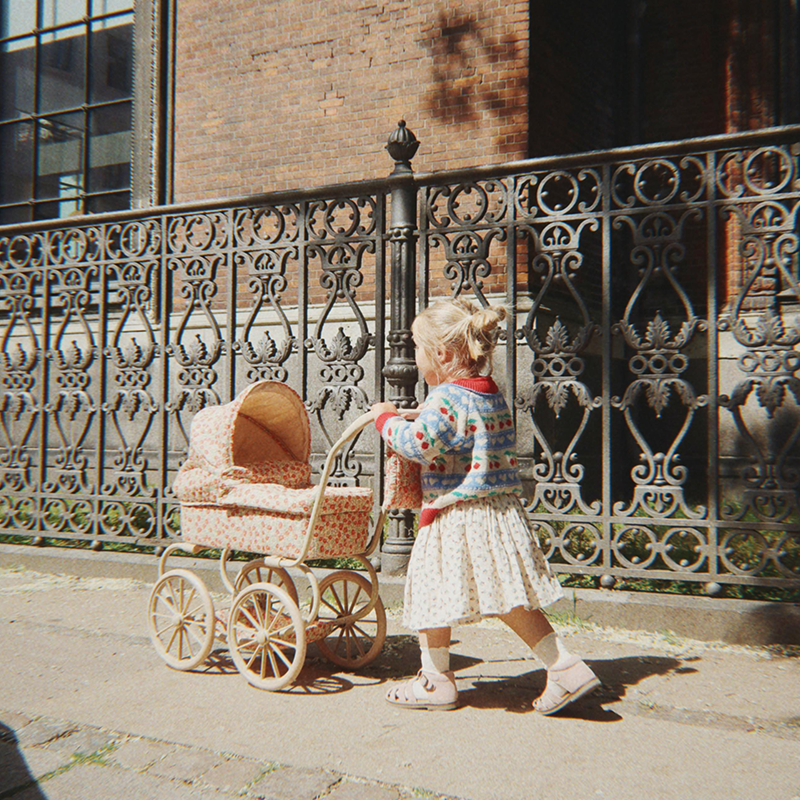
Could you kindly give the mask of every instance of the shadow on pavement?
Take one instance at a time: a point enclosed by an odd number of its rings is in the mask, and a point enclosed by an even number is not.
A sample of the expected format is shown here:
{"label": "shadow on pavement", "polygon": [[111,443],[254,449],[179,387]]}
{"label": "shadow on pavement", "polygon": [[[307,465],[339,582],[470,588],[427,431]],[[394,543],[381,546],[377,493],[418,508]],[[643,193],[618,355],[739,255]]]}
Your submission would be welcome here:
{"label": "shadow on pavement", "polygon": [[[300,673],[291,684],[280,691],[287,693],[301,695],[314,695],[337,694],[353,689],[353,683],[341,675],[330,673],[339,669],[316,653],[310,651]],[[239,673],[227,650],[220,649],[212,652],[202,666],[192,671],[198,673],[209,675],[230,676],[238,676]],[[240,676],[239,680],[245,680]]]}
{"label": "shadow on pavement", "polygon": [[[600,722],[614,722],[623,719],[618,713],[603,706],[618,702],[626,696],[627,688],[655,675],[692,673],[697,671],[690,663],[693,659],[648,655],[586,661],[602,681],[602,686],[590,695],[565,708],[556,716]],[[480,677],[464,688],[461,680],[459,694],[461,705],[477,708],[501,708],[512,713],[534,713],[531,704],[544,688],[546,677],[545,670],[541,668],[508,677]],[[375,662],[354,672],[359,676],[358,685],[364,686],[364,677],[375,683],[392,682],[415,674],[419,667],[419,644],[416,636],[400,634],[387,637],[382,653]],[[342,670],[329,662],[311,645],[302,671],[291,685],[280,691],[297,696],[339,694],[353,689],[355,684],[342,674]],[[200,671],[209,674],[233,676],[238,672],[226,651],[218,650]],[[480,663],[491,669],[491,662],[457,653],[451,653],[451,669],[457,674]]]}
{"label": "shadow on pavement", "polygon": [[331,664],[319,665],[306,663],[303,669],[292,684],[282,690],[284,694],[301,695],[319,695],[338,694],[352,689],[354,685],[351,681],[339,674],[331,674],[331,669],[338,669]]}
{"label": "shadow on pavement", "polygon": [[[383,681],[393,681],[416,674],[420,667],[420,650],[417,635],[398,634],[387,636],[383,649],[377,660],[365,668],[356,671],[359,675],[379,678]],[[456,672],[482,662],[483,659],[451,652],[450,663],[451,669]]]}
{"label": "shadow on pavement", "polygon": [[29,787],[24,792],[25,800],[47,800],[46,796],[41,792],[36,784],[33,776],[30,772],[26,761],[19,748],[17,737],[14,731],[0,721],[0,798],[10,798],[25,787]]}
{"label": "shadow on pavement", "polygon": [[211,652],[204,663],[194,671],[209,674],[234,674],[238,671],[231,658],[227,649],[219,649]]}
{"label": "shadow on pavement", "polygon": [[[576,718],[600,722],[615,722],[623,718],[614,711],[602,707],[607,704],[618,702],[625,696],[627,689],[652,676],[673,673],[684,674],[697,671],[692,667],[682,666],[686,663],[673,658],[652,656],[640,657],[635,656],[603,660],[586,660],[601,680],[602,686],[591,694],[560,712],[557,716],[567,718]],[[462,705],[480,708],[503,708],[512,713],[534,713],[531,704],[544,688],[547,675],[543,668],[514,677],[473,681],[472,687],[459,692]]]}

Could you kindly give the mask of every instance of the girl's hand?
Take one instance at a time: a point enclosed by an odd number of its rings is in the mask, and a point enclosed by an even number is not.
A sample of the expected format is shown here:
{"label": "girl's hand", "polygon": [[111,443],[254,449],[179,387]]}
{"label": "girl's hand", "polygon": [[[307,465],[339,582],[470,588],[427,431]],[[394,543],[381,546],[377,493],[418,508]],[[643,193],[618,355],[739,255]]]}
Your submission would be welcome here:
{"label": "girl's hand", "polygon": [[416,408],[412,409],[405,409],[400,412],[400,414],[405,420],[410,421],[416,420],[419,416],[421,412],[421,408]]}
{"label": "girl's hand", "polygon": [[374,419],[377,419],[381,414],[388,413],[396,415],[398,414],[398,410],[396,406],[390,402],[375,403],[371,408],[371,411]]}

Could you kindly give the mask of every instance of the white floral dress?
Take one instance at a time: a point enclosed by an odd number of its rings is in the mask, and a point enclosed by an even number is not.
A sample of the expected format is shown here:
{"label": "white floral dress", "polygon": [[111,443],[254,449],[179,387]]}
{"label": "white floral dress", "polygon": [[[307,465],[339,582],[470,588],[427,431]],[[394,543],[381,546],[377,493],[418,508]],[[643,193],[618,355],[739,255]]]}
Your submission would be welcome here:
{"label": "white floral dress", "polygon": [[483,617],[504,614],[519,606],[534,609],[544,607],[563,597],[561,586],[549,567],[517,497],[511,493],[454,504],[441,511],[430,524],[421,529],[413,547],[406,580],[403,623],[413,631],[475,621]]}

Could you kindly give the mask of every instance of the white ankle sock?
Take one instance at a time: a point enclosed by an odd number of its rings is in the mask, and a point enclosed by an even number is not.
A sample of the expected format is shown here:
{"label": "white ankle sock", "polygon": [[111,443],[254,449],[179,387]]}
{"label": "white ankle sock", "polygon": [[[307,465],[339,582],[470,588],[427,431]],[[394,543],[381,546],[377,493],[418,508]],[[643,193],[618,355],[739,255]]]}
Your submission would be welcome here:
{"label": "white ankle sock", "polygon": [[425,672],[442,673],[449,671],[450,657],[450,652],[449,647],[429,648],[421,646],[421,667]]}
{"label": "white ankle sock", "polygon": [[547,670],[557,668],[564,662],[572,656],[556,633],[552,632],[543,637],[532,649],[534,654],[541,660]]}

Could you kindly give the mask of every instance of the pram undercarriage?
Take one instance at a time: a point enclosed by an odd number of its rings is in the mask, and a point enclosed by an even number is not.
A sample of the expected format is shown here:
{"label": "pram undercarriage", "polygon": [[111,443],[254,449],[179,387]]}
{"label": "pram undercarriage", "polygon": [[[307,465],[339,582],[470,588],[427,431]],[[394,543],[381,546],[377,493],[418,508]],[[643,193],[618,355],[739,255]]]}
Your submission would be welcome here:
{"label": "pram undercarriage", "polygon": [[302,668],[308,643],[316,642],[321,655],[338,666],[354,670],[370,663],[380,654],[386,635],[386,614],[378,592],[377,577],[368,559],[362,559],[369,576],[350,569],[328,572],[319,579],[314,570],[304,564],[296,565],[308,580],[311,598],[305,609],[301,607],[295,582],[286,569],[270,565],[270,559],[257,558],[245,563],[231,582],[227,574],[230,550],[224,550],[220,557],[220,573],[231,597],[225,608],[216,608],[211,594],[198,574],[186,568],[166,569],[167,558],[179,549],[196,555],[202,547],[180,543],[170,545],[161,557],[159,577],[150,595],[149,612],[151,638],[161,658],[175,670],[192,670],[203,664],[216,647],[226,646],[237,669],[252,685],[269,690],[281,689],[293,682]]}

